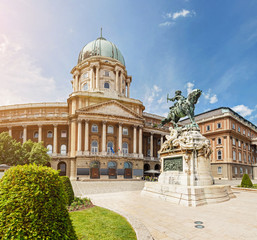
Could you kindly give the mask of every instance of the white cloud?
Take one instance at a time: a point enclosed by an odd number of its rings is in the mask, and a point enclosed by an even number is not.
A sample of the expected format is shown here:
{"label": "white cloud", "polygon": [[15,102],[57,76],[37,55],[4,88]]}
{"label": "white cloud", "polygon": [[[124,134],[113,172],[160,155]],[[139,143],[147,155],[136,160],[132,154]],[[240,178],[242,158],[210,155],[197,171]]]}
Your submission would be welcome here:
{"label": "white cloud", "polygon": [[154,84],[152,88],[148,88],[146,91],[144,98],[144,103],[146,107],[146,110],[150,112],[151,112],[151,108],[153,107],[152,105],[153,101],[154,103],[158,102],[159,104],[163,103],[160,101],[164,101],[163,97],[162,97],[158,100],[157,101],[157,97],[159,97],[159,92],[163,91],[162,90],[159,86],[155,85]]}
{"label": "white cloud", "polygon": [[154,85],[153,88],[155,92],[159,92],[163,90],[162,89],[156,85]]}
{"label": "white cloud", "polygon": [[204,98],[209,101],[210,104],[214,104],[214,103],[218,102],[218,98],[216,94],[212,94],[211,91],[211,89],[209,89],[207,93],[203,93]]}
{"label": "white cloud", "polygon": [[1,78],[0,101],[0,105],[15,104],[21,103],[36,102],[44,101],[47,99],[55,99],[55,82],[53,78],[44,77],[42,74],[42,69],[38,67],[33,58],[27,54],[20,44],[10,40],[6,35],[0,35],[0,74]]}
{"label": "white cloud", "polygon": [[231,109],[238,113],[243,117],[245,117],[251,115],[254,110],[247,107],[248,106],[242,105],[238,105],[234,107]]}
{"label": "white cloud", "polygon": [[189,82],[186,84],[187,90],[187,94],[191,93],[193,89],[194,85],[193,83]]}
{"label": "white cloud", "polygon": [[164,97],[162,97],[158,100],[157,101],[159,104],[164,103]]}
{"label": "white cloud", "polygon": [[184,9],[179,12],[177,12],[173,13],[172,18],[175,19],[179,17],[185,17],[191,12],[189,11]]}
{"label": "white cloud", "polygon": [[166,21],[167,22],[160,23],[159,26],[162,27],[173,25],[174,25],[174,22]]}

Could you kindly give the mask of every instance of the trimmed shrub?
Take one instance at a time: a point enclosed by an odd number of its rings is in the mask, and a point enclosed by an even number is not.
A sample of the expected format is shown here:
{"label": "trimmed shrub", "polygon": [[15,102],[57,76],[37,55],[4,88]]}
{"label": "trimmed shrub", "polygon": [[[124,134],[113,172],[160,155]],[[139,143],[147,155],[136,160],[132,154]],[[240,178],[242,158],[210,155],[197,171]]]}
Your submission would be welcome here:
{"label": "trimmed shrub", "polygon": [[54,170],[50,168],[33,164],[13,167],[6,171],[3,177],[0,181],[0,239],[46,239],[57,240],[62,239],[77,240],[77,237],[73,228],[66,205],[62,180],[60,179],[58,171]]}
{"label": "trimmed shrub", "polygon": [[244,174],[241,182],[241,187],[245,187],[248,188],[253,187],[252,181],[251,180],[248,174]]}
{"label": "trimmed shrub", "polygon": [[74,199],[74,193],[71,182],[69,178],[70,177],[64,176],[62,176],[60,177],[62,181],[64,186],[64,190],[66,193],[67,201],[67,205],[69,205],[70,206]]}

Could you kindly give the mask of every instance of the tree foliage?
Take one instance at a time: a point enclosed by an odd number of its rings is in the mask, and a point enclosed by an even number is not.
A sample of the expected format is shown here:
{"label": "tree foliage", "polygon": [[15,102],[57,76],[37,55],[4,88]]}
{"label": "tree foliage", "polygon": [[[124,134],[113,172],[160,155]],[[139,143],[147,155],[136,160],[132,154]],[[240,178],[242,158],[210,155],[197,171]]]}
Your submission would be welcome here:
{"label": "tree foliage", "polygon": [[11,137],[7,132],[4,132],[0,134],[0,164],[17,165],[22,165],[31,163],[35,163],[38,165],[45,165],[50,161],[50,157],[47,153],[47,149],[44,147],[42,143],[32,142],[34,141],[29,140],[22,144]]}
{"label": "tree foliage", "polygon": [[243,187],[250,188],[248,187],[253,187],[252,181],[251,180],[248,174],[244,174],[241,182],[241,186]]}
{"label": "tree foliage", "polygon": [[74,199],[74,193],[71,182],[69,177],[65,176],[62,176],[60,177],[62,181],[64,186],[64,190],[66,193],[67,201],[67,205],[69,205],[70,206]]}
{"label": "tree foliage", "polygon": [[0,181],[0,239],[49,239],[76,240],[77,238],[70,219],[66,204],[62,180],[60,179],[58,171],[52,169],[44,166],[38,166],[35,164],[26,165],[13,167],[8,170]]}

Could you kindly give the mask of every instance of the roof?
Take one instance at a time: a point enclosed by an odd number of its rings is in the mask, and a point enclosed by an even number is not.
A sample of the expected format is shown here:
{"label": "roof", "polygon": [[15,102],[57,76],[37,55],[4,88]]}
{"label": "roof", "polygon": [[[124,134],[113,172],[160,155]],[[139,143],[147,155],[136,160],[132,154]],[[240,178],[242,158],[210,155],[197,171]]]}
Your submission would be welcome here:
{"label": "roof", "polygon": [[[211,110],[195,115],[196,121],[199,121],[205,119],[209,117],[218,116],[225,113],[229,112],[233,114],[234,116],[238,118],[242,121],[246,123],[248,125],[256,130],[257,130],[257,126],[240,115],[230,108],[228,107],[221,107],[219,108],[218,108]],[[179,122],[181,123],[189,121],[189,119],[187,118],[180,121]]]}
{"label": "roof", "polygon": [[85,60],[85,59],[89,58],[93,56],[100,56],[109,57],[117,60],[122,64],[125,66],[125,62],[124,58],[122,54],[118,48],[115,44],[109,41],[102,37],[100,37],[95,40],[90,42],[83,47],[79,55],[78,62],[78,64]]}

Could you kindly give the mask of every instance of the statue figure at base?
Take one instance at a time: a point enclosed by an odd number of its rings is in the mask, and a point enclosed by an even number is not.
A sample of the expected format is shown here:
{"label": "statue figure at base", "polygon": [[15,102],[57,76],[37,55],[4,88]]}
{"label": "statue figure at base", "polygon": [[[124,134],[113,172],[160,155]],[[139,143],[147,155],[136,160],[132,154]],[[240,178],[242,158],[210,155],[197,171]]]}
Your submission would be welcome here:
{"label": "statue figure at base", "polygon": [[177,100],[177,101],[174,105],[170,107],[170,111],[167,117],[160,122],[162,126],[169,122],[172,122],[175,128],[177,128],[177,124],[179,120],[183,117],[188,116],[192,124],[192,126],[198,126],[195,122],[194,115],[195,104],[196,104],[202,92],[202,91],[198,89],[194,89],[188,96],[186,99],[182,94],[181,96],[181,91],[179,90],[175,92],[175,96],[172,98],[168,98],[167,96],[167,101],[173,101]]}

